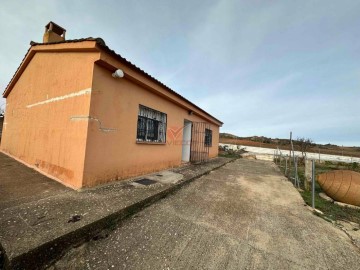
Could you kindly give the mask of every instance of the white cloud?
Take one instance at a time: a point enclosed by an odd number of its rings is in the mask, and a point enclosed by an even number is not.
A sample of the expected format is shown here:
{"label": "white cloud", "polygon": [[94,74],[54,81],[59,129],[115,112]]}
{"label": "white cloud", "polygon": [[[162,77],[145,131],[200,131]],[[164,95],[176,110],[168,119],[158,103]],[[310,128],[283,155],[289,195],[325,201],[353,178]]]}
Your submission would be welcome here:
{"label": "white cloud", "polygon": [[[360,145],[360,132],[358,103],[360,99],[359,82],[360,59],[358,46],[360,33],[359,1],[237,1],[233,0],[185,1],[105,1],[89,0],[85,6],[82,1],[58,0],[46,1],[34,0],[24,1],[2,1],[0,11],[0,31],[2,39],[0,46],[0,89],[4,90],[28,49],[30,40],[41,41],[45,24],[52,20],[67,28],[67,39],[92,36],[104,38],[110,47],[194,102],[225,122],[223,130],[240,135],[260,135],[280,137],[287,136],[290,129],[319,141],[356,142]],[[0,105],[4,100],[0,98]]]}

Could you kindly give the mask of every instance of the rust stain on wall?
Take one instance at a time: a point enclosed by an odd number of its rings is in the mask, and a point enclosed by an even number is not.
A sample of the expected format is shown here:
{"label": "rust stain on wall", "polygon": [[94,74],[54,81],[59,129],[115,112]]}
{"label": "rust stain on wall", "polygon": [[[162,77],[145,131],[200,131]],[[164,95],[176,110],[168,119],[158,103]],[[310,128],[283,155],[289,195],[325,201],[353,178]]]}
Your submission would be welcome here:
{"label": "rust stain on wall", "polygon": [[36,160],[35,166],[38,167],[38,168],[48,172],[52,175],[53,175],[61,179],[63,178],[68,179],[73,179],[74,177],[74,173],[73,171],[63,167],[53,164],[43,160]]}

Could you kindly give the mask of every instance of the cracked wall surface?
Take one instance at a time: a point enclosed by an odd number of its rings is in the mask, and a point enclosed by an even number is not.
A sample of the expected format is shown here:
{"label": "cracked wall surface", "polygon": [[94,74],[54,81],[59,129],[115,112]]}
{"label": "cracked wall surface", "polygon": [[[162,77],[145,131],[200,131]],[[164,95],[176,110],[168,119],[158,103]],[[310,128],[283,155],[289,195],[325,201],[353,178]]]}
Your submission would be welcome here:
{"label": "cracked wall surface", "polygon": [[[93,49],[85,51],[69,51],[70,47],[60,53],[58,44],[55,51],[37,51],[29,61],[7,97],[7,112],[5,120],[6,125],[1,144],[2,151],[54,179],[74,189],[93,186],[114,180],[126,178],[181,165],[183,137],[182,130],[185,120],[194,122],[215,121],[209,124],[213,132],[212,146],[209,153],[210,157],[216,157],[218,152],[219,121],[213,118],[186,101],[125,64]],[[167,126],[166,143],[139,143],[136,139],[139,104],[167,114]],[[125,71],[125,77],[121,79],[112,78],[109,68],[114,66]],[[104,60],[112,62],[104,64]]]}
{"label": "cracked wall surface", "polygon": [[[164,169],[178,166],[182,164],[182,128],[185,120],[196,122],[202,122],[207,121],[197,115],[191,113],[186,109],[144,87],[142,83],[136,83],[128,78],[114,79],[109,71],[95,64],[94,71],[94,79],[92,87],[91,102],[89,115],[71,118],[75,121],[89,121],[89,126],[87,140],[84,176],[84,186],[92,186],[118,179],[123,179]],[[159,144],[149,143],[140,143],[136,141],[139,104],[167,114],[167,128],[166,143]],[[219,127],[210,123],[213,134],[213,141],[210,150],[210,157],[217,157],[218,149]],[[117,67],[123,69],[128,74],[125,66],[117,62]],[[178,130],[176,136],[170,131]]]}

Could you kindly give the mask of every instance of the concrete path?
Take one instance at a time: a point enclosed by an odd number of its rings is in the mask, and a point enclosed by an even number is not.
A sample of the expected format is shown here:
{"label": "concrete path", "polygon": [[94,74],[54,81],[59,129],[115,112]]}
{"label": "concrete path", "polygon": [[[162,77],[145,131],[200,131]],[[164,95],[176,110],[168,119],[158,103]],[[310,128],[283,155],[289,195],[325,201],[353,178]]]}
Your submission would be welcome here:
{"label": "concrete path", "polygon": [[360,251],[353,246],[347,236],[333,225],[314,215],[305,207],[302,198],[289,182],[282,176],[271,162],[240,159],[200,178],[183,188],[173,195],[162,200],[145,209],[124,222],[108,235],[104,234],[104,238],[89,242],[69,252],[50,269],[359,269],[360,261]]}
{"label": "concrete path", "polygon": [[[139,211],[144,207],[160,199],[198,177],[226,164],[233,160],[226,158],[215,158],[203,165],[189,165],[140,177],[111,183],[91,189],[76,191],[69,189],[29,168],[0,152],[0,270],[3,263],[6,269],[38,269],[52,261],[58,259],[62,254],[73,246],[98,236],[99,232],[113,226],[130,215]],[[154,184],[147,186],[134,182],[144,177],[155,180]]]}
{"label": "concrete path", "polygon": [[13,207],[28,203],[35,202],[39,200],[59,195],[72,190],[30,168],[0,152],[0,211],[10,207]]}

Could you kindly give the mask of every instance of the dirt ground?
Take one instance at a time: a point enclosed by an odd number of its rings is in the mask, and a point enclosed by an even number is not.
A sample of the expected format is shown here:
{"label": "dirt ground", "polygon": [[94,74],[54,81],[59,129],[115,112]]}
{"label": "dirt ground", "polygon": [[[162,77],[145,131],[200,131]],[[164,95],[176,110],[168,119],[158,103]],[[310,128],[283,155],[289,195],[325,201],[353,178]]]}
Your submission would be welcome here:
{"label": "dirt ground", "polygon": [[330,223],[314,215],[306,208],[300,195],[279,171],[273,163],[264,161],[240,159],[202,177],[184,187],[176,193],[150,206],[124,222],[110,232],[106,232],[97,239],[72,250],[54,265],[50,269],[359,269],[360,261],[360,252],[343,232]]}

